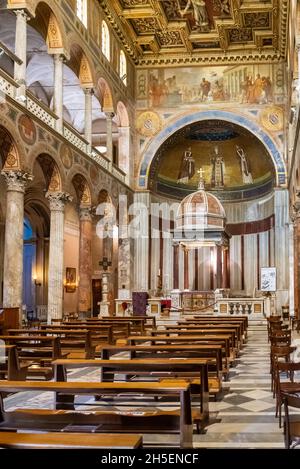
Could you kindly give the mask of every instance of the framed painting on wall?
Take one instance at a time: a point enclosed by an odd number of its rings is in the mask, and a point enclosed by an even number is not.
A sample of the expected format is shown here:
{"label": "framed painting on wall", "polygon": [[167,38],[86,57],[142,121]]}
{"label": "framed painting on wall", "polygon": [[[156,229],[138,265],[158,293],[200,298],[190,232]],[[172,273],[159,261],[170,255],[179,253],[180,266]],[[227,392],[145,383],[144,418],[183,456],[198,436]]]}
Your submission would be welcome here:
{"label": "framed painting on wall", "polygon": [[68,293],[72,293],[76,291],[76,268],[68,267],[66,268],[66,272],[65,291]]}

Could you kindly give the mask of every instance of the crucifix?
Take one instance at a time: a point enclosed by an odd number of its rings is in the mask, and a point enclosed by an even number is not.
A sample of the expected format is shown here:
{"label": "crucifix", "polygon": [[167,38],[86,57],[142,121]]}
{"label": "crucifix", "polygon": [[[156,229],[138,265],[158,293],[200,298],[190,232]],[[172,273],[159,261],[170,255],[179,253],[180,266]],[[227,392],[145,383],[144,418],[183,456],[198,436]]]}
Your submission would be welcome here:
{"label": "crucifix", "polygon": [[112,262],[108,260],[108,258],[107,257],[103,257],[102,261],[99,262],[99,266],[101,266],[105,272],[106,270],[107,272],[108,268],[112,265]]}

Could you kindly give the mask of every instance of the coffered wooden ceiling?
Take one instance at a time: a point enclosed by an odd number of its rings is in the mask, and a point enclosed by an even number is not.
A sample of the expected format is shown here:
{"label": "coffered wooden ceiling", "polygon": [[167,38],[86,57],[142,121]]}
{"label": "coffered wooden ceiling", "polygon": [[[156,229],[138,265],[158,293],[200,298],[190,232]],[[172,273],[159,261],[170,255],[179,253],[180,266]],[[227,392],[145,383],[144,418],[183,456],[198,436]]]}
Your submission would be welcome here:
{"label": "coffered wooden ceiling", "polygon": [[289,8],[289,0],[137,0],[99,0],[108,20],[117,33],[129,53],[137,65],[144,66],[158,66],[207,63],[208,64],[258,62],[266,61],[275,62],[284,60],[286,55],[287,32]]}

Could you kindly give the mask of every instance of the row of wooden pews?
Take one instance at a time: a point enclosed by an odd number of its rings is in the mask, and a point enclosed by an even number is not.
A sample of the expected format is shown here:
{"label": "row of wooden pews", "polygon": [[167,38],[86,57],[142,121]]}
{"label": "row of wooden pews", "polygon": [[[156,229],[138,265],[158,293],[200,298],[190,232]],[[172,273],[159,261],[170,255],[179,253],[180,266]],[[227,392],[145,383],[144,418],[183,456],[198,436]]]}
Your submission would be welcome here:
{"label": "row of wooden pews", "polygon": [[[246,339],[247,331],[246,318],[217,318],[213,317],[205,318],[192,317],[174,324],[164,324],[158,327],[154,319],[138,318],[108,318],[82,322],[74,321],[51,325],[44,325],[37,331],[21,331],[32,346],[42,338],[41,343],[48,338],[58,341],[60,345],[60,354],[50,360],[54,381],[20,381],[10,378],[0,381],[1,406],[0,441],[1,447],[1,435],[8,431],[14,433],[19,429],[33,431],[60,432],[64,435],[79,432],[128,434],[144,434],[148,433],[179,434],[179,446],[183,448],[193,446],[193,431],[203,432],[209,420],[209,396],[218,397],[222,392],[222,381],[229,378],[229,371]],[[4,395],[25,391],[54,392],[54,409],[21,409],[4,411]],[[74,358],[74,348],[80,341],[83,348],[83,335],[101,334],[110,330],[110,339],[94,338],[94,352],[88,356],[85,352],[81,358]],[[72,381],[75,369],[99,370],[99,380],[95,382]],[[87,411],[79,409],[82,402],[75,400],[77,395],[95,395],[95,409]],[[11,329],[9,336],[12,342],[9,346],[17,349],[20,331]],[[121,341],[113,337],[113,330],[119,329],[123,333],[122,325],[126,324],[126,332]],[[119,402],[129,398],[132,410],[120,410]],[[163,410],[165,399],[172,404],[172,410]]]}

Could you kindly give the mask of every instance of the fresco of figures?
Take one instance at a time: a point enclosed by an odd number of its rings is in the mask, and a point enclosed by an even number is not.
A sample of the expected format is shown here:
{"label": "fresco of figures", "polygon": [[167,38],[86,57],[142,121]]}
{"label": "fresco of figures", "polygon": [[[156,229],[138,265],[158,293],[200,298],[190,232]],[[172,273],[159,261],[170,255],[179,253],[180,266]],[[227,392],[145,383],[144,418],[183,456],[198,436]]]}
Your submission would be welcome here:
{"label": "fresco of figures", "polygon": [[199,67],[139,70],[137,82],[137,94],[139,107],[164,108],[204,103],[225,102],[233,102],[242,104],[265,105],[269,103],[282,103],[284,94],[284,73],[281,67],[268,64],[253,65],[230,67]]}

